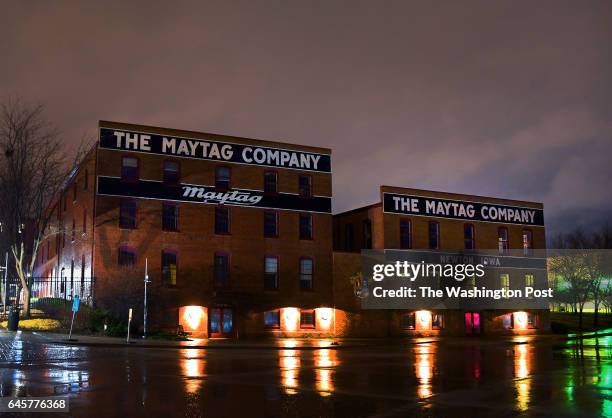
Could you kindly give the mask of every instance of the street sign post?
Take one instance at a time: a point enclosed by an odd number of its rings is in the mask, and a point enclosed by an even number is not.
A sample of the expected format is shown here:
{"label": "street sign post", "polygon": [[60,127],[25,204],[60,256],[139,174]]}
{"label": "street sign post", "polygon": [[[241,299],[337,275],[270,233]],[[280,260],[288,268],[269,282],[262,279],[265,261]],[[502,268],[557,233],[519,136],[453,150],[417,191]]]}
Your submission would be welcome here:
{"label": "street sign post", "polygon": [[80,303],[80,299],[78,295],[73,296],[72,307],[72,317],[68,340],[71,340],[71,337],[75,315],[79,308]]}

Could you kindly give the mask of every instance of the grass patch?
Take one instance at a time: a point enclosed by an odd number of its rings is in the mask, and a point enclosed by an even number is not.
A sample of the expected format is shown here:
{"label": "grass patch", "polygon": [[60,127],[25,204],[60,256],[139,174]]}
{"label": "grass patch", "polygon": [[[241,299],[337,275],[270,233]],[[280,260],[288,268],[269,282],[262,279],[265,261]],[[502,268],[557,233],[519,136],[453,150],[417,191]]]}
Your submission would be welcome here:
{"label": "grass patch", "polygon": [[[40,331],[52,331],[60,329],[61,325],[60,321],[53,319],[44,319],[41,318],[37,319],[28,319],[19,321],[19,330]],[[5,328],[7,327],[7,321],[2,321],[0,325]]]}
{"label": "grass patch", "polygon": [[[579,331],[579,316],[577,313],[557,312],[551,312],[551,326],[553,330],[558,329],[561,333]],[[593,325],[594,312],[583,312],[583,324],[582,331],[594,331],[612,328],[612,315],[606,314],[600,312],[597,326]]]}

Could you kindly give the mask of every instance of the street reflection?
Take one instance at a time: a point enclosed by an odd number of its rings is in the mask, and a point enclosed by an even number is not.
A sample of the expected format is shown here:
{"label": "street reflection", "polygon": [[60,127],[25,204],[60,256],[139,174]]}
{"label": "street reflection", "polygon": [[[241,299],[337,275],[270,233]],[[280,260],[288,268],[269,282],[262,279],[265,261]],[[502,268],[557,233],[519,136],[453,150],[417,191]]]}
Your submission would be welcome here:
{"label": "street reflection", "polygon": [[520,344],[515,346],[514,353],[514,367],[515,387],[517,395],[516,398],[516,406],[521,411],[525,411],[528,409],[530,398],[531,380],[529,376],[530,374],[531,368],[529,352],[529,346],[526,344]]}
{"label": "street reflection", "polygon": [[335,373],[335,368],[338,364],[336,350],[328,349],[321,349],[314,352],[315,368],[316,388],[321,396],[328,396],[332,394],[334,390],[333,374]]}
{"label": "street reflection", "polygon": [[205,350],[201,349],[180,349],[181,359],[181,366],[182,374],[185,379],[185,391],[190,394],[195,394],[199,392],[203,384],[203,377],[204,379],[206,361],[205,358]]}
{"label": "street reflection", "polygon": [[436,346],[430,342],[426,344],[422,344],[416,345],[414,349],[415,355],[415,374],[418,380],[417,395],[420,398],[426,398],[432,396],[432,380],[434,372],[433,368],[435,351],[436,351]]}
{"label": "street reflection", "polygon": [[279,350],[279,364],[281,376],[281,383],[286,394],[291,395],[297,394],[299,369],[301,365],[301,350],[290,349],[288,350]]}

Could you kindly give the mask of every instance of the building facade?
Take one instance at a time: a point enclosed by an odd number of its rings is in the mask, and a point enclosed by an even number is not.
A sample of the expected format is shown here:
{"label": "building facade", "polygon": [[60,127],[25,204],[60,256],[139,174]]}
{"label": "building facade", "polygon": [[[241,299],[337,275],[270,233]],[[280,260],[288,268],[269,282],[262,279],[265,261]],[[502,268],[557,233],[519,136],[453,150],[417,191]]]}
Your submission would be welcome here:
{"label": "building facade", "polygon": [[546,284],[546,270],[537,270],[516,268],[516,259],[534,257],[538,251],[546,248],[543,207],[540,203],[385,186],[381,186],[379,203],[334,215],[334,266],[336,307],[344,313],[345,323],[336,325],[352,334],[390,336],[411,335],[450,334],[454,335],[504,333],[521,334],[549,330],[550,324],[548,309],[486,310],[472,312],[451,310],[437,311],[416,311],[402,310],[376,311],[362,310],[360,300],[356,295],[356,273],[361,270],[361,260],[358,254],[364,249],[399,249],[409,251],[424,251],[466,254],[480,252],[489,254],[502,265],[510,259],[515,267],[499,270],[499,288],[515,289]]}

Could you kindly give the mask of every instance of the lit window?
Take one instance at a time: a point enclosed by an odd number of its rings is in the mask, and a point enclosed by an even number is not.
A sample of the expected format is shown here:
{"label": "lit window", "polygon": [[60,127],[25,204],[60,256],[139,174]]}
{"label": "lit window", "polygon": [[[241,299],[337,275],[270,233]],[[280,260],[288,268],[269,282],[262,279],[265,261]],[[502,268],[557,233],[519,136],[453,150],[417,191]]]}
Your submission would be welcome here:
{"label": "lit window", "polygon": [[231,176],[231,172],[230,168],[224,166],[216,167],[215,174],[215,185],[216,189],[221,190],[229,190],[230,186]]}
{"label": "lit window", "polygon": [[[510,289],[510,279],[509,274],[501,274],[500,277],[500,282],[501,288],[506,290],[507,293]],[[506,294],[506,299],[508,296],[506,292]]]}
{"label": "lit window", "polygon": [[441,313],[435,313],[433,314],[432,315],[432,329],[442,329],[444,326],[444,315]]}
{"label": "lit window", "polygon": [[124,181],[137,181],[139,177],[139,168],[138,159],[133,157],[122,157],[121,179]]}
{"label": "lit window", "polygon": [[313,290],[313,260],[309,258],[300,258],[300,290]]}
{"label": "lit window", "polygon": [[[534,275],[532,274],[526,274],[524,278],[525,278],[525,287],[534,287]],[[533,296],[531,295],[527,298],[533,298]]]}
{"label": "lit window", "polygon": [[280,310],[273,310],[271,311],[265,311],[264,314],[264,324],[265,328],[269,328],[276,329],[280,328]]}
{"label": "lit window", "polygon": [[428,233],[429,249],[439,249],[440,241],[440,225],[436,222],[429,222],[428,229]]}
{"label": "lit window", "polygon": [[264,290],[278,290],[278,258],[273,256],[266,256],[264,263]]}
{"label": "lit window", "polygon": [[264,237],[278,237],[278,213],[275,211],[264,211]]}
{"label": "lit window", "polygon": [[230,234],[230,208],[223,206],[215,206],[215,234]]}
{"label": "lit window", "polygon": [[163,203],[162,208],[162,229],[166,231],[178,231],[179,209],[178,205],[173,203]]}
{"label": "lit window", "polygon": [[122,199],[120,203],[120,215],[119,224],[120,228],[129,229],[136,228],[136,223],[137,209],[136,202],[132,200],[126,199]]}
{"label": "lit window", "polygon": [[120,247],[118,254],[118,265],[123,267],[127,267],[129,268],[134,266],[136,257],[133,250],[126,247]]}
{"label": "lit window", "polygon": [[531,230],[523,230],[522,237],[523,245],[523,249],[524,255],[528,256],[532,254],[533,244],[533,234]]}
{"label": "lit window", "polygon": [[304,240],[309,240],[313,238],[312,218],[312,214],[299,214],[299,239]]}
{"label": "lit window", "polygon": [[475,248],[475,238],[474,225],[470,224],[465,224],[464,227],[464,248],[467,250],[474,250]]}
{"label": "lit window", "polygon": [[308,198],[312,197],[312,180],[311,176],[307,175],[300,175],[299,178],[299,196],[304,198]]}
{"label": "lit window", "polygon": [[174,286],[177,282],[177,257],[176,253],[169,251],[162,251],[162,282],[166,285],[170,285]]}
{"label": "lit window", "polygon": [[300,313],[300,328],[315,328],[315,311],[313,310],[301,310]]}
{"label": "lit window", "polygon": [[164,161],[163,170],[163,183],[170,185],[175,185],[179,183],[180,179],[180,163],[173,161]]}
{"label": "lit window", "polygon": [[504,227],[502,227],[498,229],[498,243],[499,253],[501,254],[505,254],[508,252],[509,248],[508,233],[508,229]]}
{"label": "lit window", "polygon": [[278,177],[277,172],[273,171],[266,171],[264,174],[264,193],[269,194],[276,194],[278,191]]}
{"label": "lit window", "polygon": [[407,219],[400,219],[400,249],[411,249],[412,247],[411,225],[411,221]]}
{"label": "lit window", "polygon": [[229,256],[226,254],[215,254],[214,259],[214,278],[215,286],[220,287],[226,287],[229,283]]}

